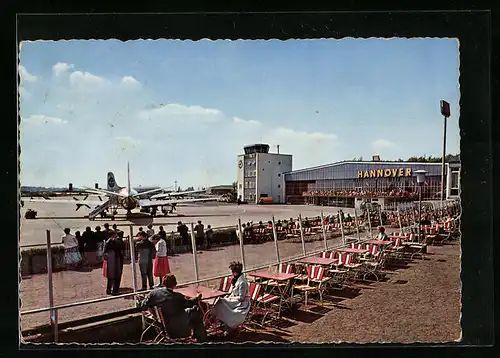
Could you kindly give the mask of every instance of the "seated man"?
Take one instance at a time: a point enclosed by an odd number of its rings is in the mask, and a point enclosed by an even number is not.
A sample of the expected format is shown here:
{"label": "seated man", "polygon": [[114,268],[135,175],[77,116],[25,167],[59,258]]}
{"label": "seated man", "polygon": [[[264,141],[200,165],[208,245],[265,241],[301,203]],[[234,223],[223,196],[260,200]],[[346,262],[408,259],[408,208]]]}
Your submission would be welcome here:
{"label": "seated man", "polygon": [[191,299],[187,299],[184,295],[174,292],[177,282],[174,275],[166,275],[163,280],[163,286],[151,291],[145,299],[138,303],[138,307],[145,309],[154,306],[158,306],[161,310],[164,319],[167,332],[170,338],[183,338],[191,336],[191,330],[193,330],[193,335],[197,342],[202,342],[206,341],[207,335],[202,320],[201,312],[197,303],[201,298],[201,294]]}

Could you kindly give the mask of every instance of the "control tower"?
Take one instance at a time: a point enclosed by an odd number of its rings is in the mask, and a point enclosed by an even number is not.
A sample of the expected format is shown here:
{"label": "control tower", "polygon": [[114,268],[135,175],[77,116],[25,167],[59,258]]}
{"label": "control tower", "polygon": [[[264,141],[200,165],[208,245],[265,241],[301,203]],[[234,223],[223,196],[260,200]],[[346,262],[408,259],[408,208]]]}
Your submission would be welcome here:
{"label": "control tower", "polygon": [[279,145],[277,153],[269,153],[270,146],[267,144],[254,144],[243,147],[244,154],[238,155],[237,186],[237,194],[240,199],[249,203],[259,203],[259,201],[278,203],[285,203],[284,173],[292,170],[292,155],[279,153]]}

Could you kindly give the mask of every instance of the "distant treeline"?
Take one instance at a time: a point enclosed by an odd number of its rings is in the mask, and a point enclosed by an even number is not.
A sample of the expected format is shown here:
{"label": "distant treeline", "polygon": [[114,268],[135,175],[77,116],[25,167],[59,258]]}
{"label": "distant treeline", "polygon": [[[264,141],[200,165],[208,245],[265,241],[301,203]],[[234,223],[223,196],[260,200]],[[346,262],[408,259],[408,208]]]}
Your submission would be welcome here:
{"label": "distant treeline", "polygon": [[[390,161],[386,161],[389,162],[410,162],[431,163],[441,163],[442,161],[442,157],[437,157],[429,156],[423,155],[425,156],[418,156],[420,157],[414,156],[410,157],[406,160],[404,160],[400,158],[398,160]],[[445,156],[445,162],[458,162],[460,161],[459,156],[458,154],[449,154]],[[360,161],[358,162],[364,161],[362,156],[358,158],[353,158],[353,161]]]}

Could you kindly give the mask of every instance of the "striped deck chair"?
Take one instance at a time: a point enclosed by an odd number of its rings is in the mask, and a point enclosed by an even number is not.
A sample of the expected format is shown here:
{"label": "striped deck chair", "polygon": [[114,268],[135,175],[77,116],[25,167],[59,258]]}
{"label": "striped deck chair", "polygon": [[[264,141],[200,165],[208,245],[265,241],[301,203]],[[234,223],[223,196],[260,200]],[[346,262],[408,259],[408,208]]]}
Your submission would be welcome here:
{"label": "striped deck chair", "polygon": [[[262,314],[263,317],[260,323],[262,325],[266,324],[266,319],[272,312],[272,305],[277,303],[281,297],[265,292],[261,285],[254,283],[253,292],[251,289],[250,294],[251,299],[254,303],[254,314]],[[282,308],[278,304],[278,317]]]}
{"label": "striped deck chair", "polygon": [[322,266],[308,266],[307,269],[308,274],[308,278],[307,283],[303,284],[294,285],[293,289],[305,293],[305,302],[304,304],[307,308],[308,294],[311,293],[318,293],[320,298],[321,305],[323,305],[323,293],[326,289],[326,283],[332,278],[324,276],[325,270]]}

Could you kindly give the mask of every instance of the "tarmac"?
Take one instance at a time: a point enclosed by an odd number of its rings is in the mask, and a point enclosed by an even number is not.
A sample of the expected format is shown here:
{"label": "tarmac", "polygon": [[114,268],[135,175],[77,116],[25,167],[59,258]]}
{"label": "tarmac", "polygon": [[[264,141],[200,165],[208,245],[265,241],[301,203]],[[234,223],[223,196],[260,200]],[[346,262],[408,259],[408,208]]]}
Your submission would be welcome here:
{"label": "tarmac", "polygon": [[[243,224],[252,220],[255,224],[260,221],[267,222],[274,216],[275,220],[283,220],[291,218],[297,218],[300,212],[302,218],[319,216],[322,210],[324,215],[336,214],[340,208],[332,207],[324,207],[309,205],[260,205],[244,204],[240,205],[224,203],[210,203],[178,205],[175,213],[168,216],[157,216],[153,218],[146,214],[132,219],[125,217],[125,210],[120,211],[114,220],[107,218],[97,218],[92,221],[85,217],[91,209],[83,207],[76,211],[76,205],[49,202],[59,199],[55,198],[44,203],[39,202],[33,203],[25,202],[21,209],[20,228],[20,241],[21,249],[25,246],[46,244],[46,230],[51,230],[51,243],[59,243],[64,228],[70,228],[73,233],[78,230],[83,232],[88,225],[93,229],[98,225],[102,227],[104,223],[115,224],[128,234],[128,226],[133,225],[135,233],[139,226],[145,227],[151,223],[156,226],[163,225],[166,231],[176,231],[177,222],[181,221],[189,226],[191,222],[195,225],[199,219],[206,225],[210,225],[214,228],[237,226],[240,218]],[[25,219],[24,214],[29,208],[37,211],[37,219]],[[344,213],[354,215],[354,209],[342,208]],[[134,211],[138,213],[138,208]]]}

